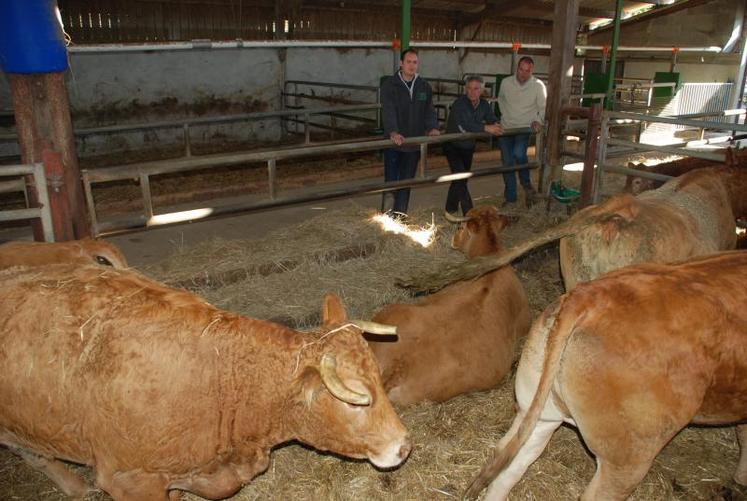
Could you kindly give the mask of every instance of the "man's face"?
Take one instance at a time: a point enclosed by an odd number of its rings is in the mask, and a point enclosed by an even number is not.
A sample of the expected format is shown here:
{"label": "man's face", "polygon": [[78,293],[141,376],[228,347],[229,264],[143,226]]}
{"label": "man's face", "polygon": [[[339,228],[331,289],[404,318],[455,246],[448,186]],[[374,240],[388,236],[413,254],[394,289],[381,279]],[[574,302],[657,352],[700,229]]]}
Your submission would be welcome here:
{"label": "man's face", "polygon": [[400,63],[400,67],[402,74],[405,78],[409,80],[417,73],[418,65],[418,55],[411,52],[407,52]]}
{"label": "man's face", "polygon": [[533,69],[533,64],[527,61],[523,61],[523,62],[519,64],[516,73],[516,77],[519,82],[523,84],[529,80],[532,75]]}
{"label": "man's face", "polygon": [[468,82],[465,87],[465,92],[468,98],[472,103],[474,105],[478,103],[481,96],[483,88],[482,84],[478,81],[473,81]]}

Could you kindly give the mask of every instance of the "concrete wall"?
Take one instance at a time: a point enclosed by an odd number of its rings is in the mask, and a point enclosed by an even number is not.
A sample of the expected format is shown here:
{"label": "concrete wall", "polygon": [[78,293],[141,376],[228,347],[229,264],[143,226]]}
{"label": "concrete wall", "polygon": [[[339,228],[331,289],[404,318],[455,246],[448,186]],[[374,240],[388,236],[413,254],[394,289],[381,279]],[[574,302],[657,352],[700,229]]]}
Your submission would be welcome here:
{"label": "concrete wall", "polygon": [[[733,82],[736,76],[737,68],[733,65],[715,64],[681,63],[677,65],[676,70],[681,73],[684,82],[691,83]],[[670,63],[662,61],[653,62],[625,61],[625,76],[633,78],[653,78],[656,71],[667,72],[670,70]]]}

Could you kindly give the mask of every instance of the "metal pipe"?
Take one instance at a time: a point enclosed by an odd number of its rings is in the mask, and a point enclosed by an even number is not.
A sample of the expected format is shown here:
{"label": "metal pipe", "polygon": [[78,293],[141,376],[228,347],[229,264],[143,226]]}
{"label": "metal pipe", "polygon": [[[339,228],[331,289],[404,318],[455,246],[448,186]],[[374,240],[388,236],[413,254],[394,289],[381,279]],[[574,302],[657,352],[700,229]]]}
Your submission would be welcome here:
{"label": "metal pipe", "polygon": [[401,11],[401,18],[402,26],[400,39],[401,41],[401,50],[406,50],[410,48],[411,17],[411,0],[402,0]]}
{"label": "metal pipe", "polygon": [[41,222],[43,236],[46,242],[55,242],[55,237],[53,220],[52,216],[50,199],[47,187],[47,179],[44,164],[37,163],[33,165],[33,174],[38,201],[40,205],[38,209]]}
{"label": "metal pipe", "polygon": [[619,174],[629,175],[633,175],[644,178],[649,179],[661,181],[667,181],[673,178],[673,176],[669,176],[662,174],[651,172],[610,165],[605,165],[605,172],[609,172]]}
{"label": "metal pipe", "polygon": [[742,32],[743,28],[745,12],[745,1],[736,1],[736,11],[735,18],[731,34],[729,39],[725,44],[723,48],[723,53],[732,53],[740,36],[744,36]]}
{"label": "metal pipe", "polygon": [[[331,153],[377,150],[392,147],[392,142],[388,139],[370,139],[361,141],[325,145],[307,146],[270,151],[248,152],[229,154],[208,155],[180,159],[145,162],[85,171],[90,183],[111,181],[135,178],[142,172],[152,175],[186,171],[212,167],[245,164],[253,162],[264,162],[271,159],[280,160]],[[490,134],[482,132],[478,133],[465,133],[443,134],[439,136],[428,136],[405,138],[403,145],[419,145],[423,143],[433,144],[467,139],[490,138]],[[506,129],[503,135],[513,135],[531,132],[531,128]]]}
{"label": "metal pipe", "polygon": [[649,151],[658,151],[708,160],[721,163],[725,162],[725,154],[719,154],[700,151],[691,150],[669,146],[645,144],[636,143],[632,141],[610,138],[606,141],[609,145],[618,146],[625,146],[636,150]]}
{"label": "metal pipe", "polygon": [[[267,41],[210,41],[202,43],[188,42],[175,42],[140,44],[101,44],[83,45],[68,47],[68,52],[74,54],[132,52],[146,52],[203,49],[251,49],[274,48],[379,48],[390,49],[392,44],[385,42],[359,41],[352,40],[271,40]],[[410,46],[420,48],[449,49],[470,48],[512,49],[513,43],[506,42],[451,41],[447,42],[425,41],[411,41]],[[671,52],[672,46],[619,46],[617,51],[634,52]],[[723,48],[716,46],[691,46],[678,48],[680,52],[710,53],[721,53]],[[536,43],[522,43],[522,48],[529,50],[550,50],[550,44]],[[602,51],[605,46],[580,44],[574,47],[578,50],[595,51]]]}
{"label": "metal pipe", "polygon": [[628,119],[635,120],[641,120],[649,122],[665,123],[679,125],[688,125],[696,127],[703,127],[711,129],[724,130],[735,130],[743,132],[747,132],[747,125],[734,124],[722,122],[715,122],[674,118],[661,117],[637,113],[621,112],[608,112],[610,118]]}
{"label": "metal pipe", "polygon": [[379,87],[377,86],[366,85],[350,84],[339,83],[329,82],[322,82],[299,80],[287,80],[285,84],[292,83],[302,85],[324,87],[343,88],[357,90],[374,91],[378,91]]}
{"label": "metal pipe", "polygon": [[[380,182],[360,184],[332,189],[318,192],[286,197],[278,199],[247,203],[240,203],[173,213],[161,214],[147,220],[142,216],[122,218],[101,223],[96,236],[107,236],[144,230],[149,227],[185,224],[209,217],[211,218],[264,210],[326,200],[345,198],[352,196],[379,193],[405,187],[416,187],[453,181],[452,176],[447,175],[413,179],[384,183]],[[464,178],[479,177],[502,174],[508,172],[537,168],[536,164],[530,163],[522,165],[482,168],[464,174]]]}
{"label": "metal pipe", "polygon": [[622,17],[622,0],[617,0],[616,5],[612,43],[610,53],[609,72],[607,78],[607,95],[605,103],[605,107],[608,109],[612,109],[613,105],[613,98],[614,80],[616,69],[617,52],[618,50],[620,35],[620,25]]}

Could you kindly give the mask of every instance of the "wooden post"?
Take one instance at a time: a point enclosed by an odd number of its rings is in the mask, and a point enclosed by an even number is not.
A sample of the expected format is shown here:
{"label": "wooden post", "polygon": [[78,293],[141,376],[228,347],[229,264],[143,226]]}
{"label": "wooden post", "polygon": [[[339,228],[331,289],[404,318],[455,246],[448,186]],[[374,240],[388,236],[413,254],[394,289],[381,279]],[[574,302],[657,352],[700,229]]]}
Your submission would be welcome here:
{"label": "wooden post", "polygon": [[42,157],[44,168],[53,226],[55,241],[59,242],[73,240],[75,239],[69,205],[69,199],[66,185],[64,181],[64,168],[61,155],[57,152],[47,148],[42,151]]}
{"label": "wooden post", "polygon": [[[64,171],[64,182],[67,193],[73,232],[76,239],[91,236],[88,221],[71,122],[68,98],[62,72],[53,73],[8,74],[13,102],[18,139],[23,163],[43,162],[43,152],[47,149],[55,151],[60,154]],[[36,240],[43,240],[40,225],[32,224]],[[31,193],[31,202],[37,202],[35,194]]]}
{"label": "wooden post", "polygon": [[593,105],[589,114],[586,135],[584,164],[581,181],[581,192],[579,204],[580,208],[584,208],[592,203],[594,179],[594,168],[597,158],[597,149],[599,138],[602,114],[602,102]]}
{"label": "wooden post", "polygon": [[568,100],[570,96],[576,38],[578,28],[577,23],[579,0],[556,0],[555,4],[549,77],[548,96],[546,108],[546,115],[548,122],[548,133],[547,137],[548,153],[548,161],[551,171],[551,181],[560,179],[562,172],[561,158],[562,146],[561,132],[562,128],[562,121],[561,108]]}

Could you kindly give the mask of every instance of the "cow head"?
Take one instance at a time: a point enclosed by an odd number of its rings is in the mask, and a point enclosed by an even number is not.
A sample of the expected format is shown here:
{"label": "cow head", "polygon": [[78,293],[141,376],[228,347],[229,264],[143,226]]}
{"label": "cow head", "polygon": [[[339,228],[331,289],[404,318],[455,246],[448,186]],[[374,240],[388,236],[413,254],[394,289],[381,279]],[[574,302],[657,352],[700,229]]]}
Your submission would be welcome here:
{"label": "cow head", "polygon": [[483,206],[469,210],[462,225],[456,232],[452,240],[452,248],[459,250],[470,258],[487,255],[496,254],[500,251],[500,233],[509,223],[509,218],[505,215],[499,214],[496,208],[491,206]]}
{"label": "cow head", "polygon": [[[633,175],[628,175],[626,178],[626,183],[623,191],[635,195],[637,195],[645,191],[651,190],[656,188],[654,179],[646,179],[642,177]],[[642,170],[647,170],[645,164],[637,164],[629,162],[627,166],[630,169]]]}
{"label": "cow head", "polygon": [[84,239],[77,242],[81,250],[81,254],[88,256],[94,263],[105,266],[110,266],[119,269],[125,269],[129,266],[124,256],[118,248],[112,244],[102,240]]}
{"label": "cow head", "polygon": [[366,458],[380,468],[396,467],[409,455],[411,444],[406,430],[393,408],[382,385],[379,368],[373,354],[362,336],[362,330],[348,319],[340,300],[336,296],[328,294],[324,300],[322,315],[323,325],[315,340],[306,343],[302,349],[293,398],[290,420],[294,437],[320,450],[327,450],[353,458]]}

